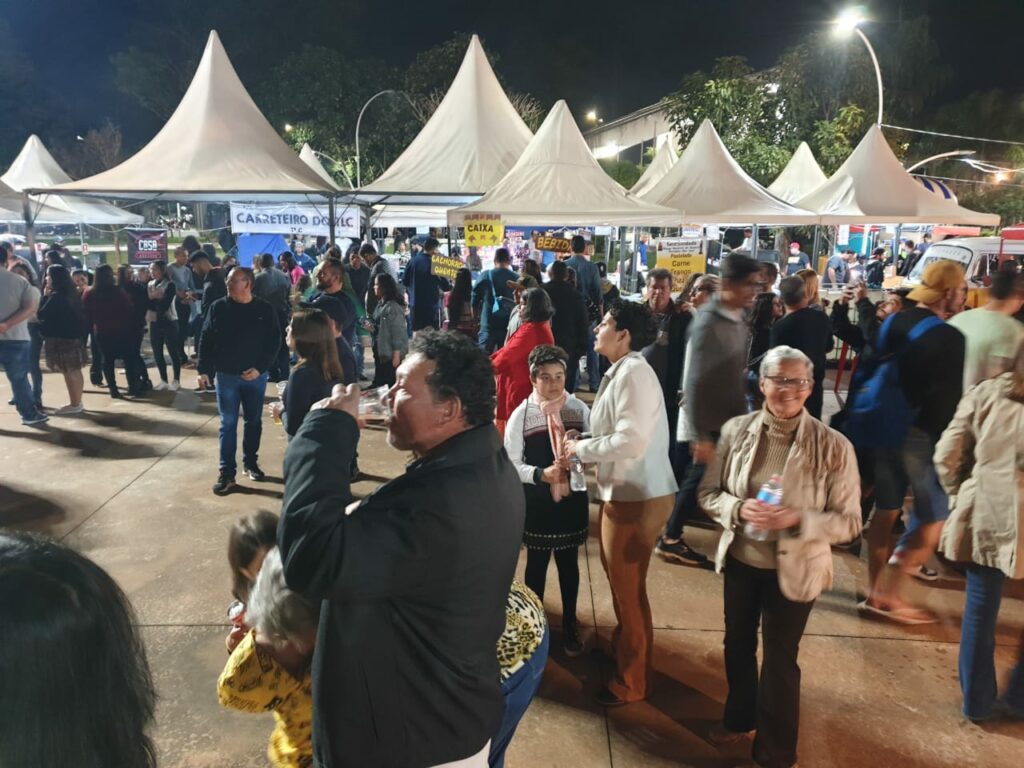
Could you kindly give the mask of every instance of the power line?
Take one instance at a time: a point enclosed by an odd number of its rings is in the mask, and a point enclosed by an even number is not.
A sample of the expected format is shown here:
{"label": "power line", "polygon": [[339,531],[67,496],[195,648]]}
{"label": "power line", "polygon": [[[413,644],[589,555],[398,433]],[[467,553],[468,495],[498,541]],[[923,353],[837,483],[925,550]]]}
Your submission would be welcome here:
{"label": "power line", "polygon": [[965,183],[987,185],[1002,187],[1024,188],[1024,184],[1018,184],[1006,182],[1001,182],[974,180],[962,178],[938,176],[934,176],[929,174],[924,174],[914,173],[910,175],[922,178],[934,179],[944,181],[950,181],[958,183]]}
{"label": "power line", "polygon": [[1024,146],[1024,142],[1012,141],[968,136],[916,129],[888,124],[882,124],[882,127],[920,134],[982,142],[1020,146]]}

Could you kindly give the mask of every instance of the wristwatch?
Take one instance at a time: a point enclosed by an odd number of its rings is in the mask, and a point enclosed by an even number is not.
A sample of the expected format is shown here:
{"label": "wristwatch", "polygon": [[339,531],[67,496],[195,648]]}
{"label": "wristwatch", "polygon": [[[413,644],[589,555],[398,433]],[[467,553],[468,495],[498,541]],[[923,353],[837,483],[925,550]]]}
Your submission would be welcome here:
{"label": "wristwatch", "polygon": [[533,481],[535,485],[543,484],[543,471],[540,467],[535,467],[533,474]]}

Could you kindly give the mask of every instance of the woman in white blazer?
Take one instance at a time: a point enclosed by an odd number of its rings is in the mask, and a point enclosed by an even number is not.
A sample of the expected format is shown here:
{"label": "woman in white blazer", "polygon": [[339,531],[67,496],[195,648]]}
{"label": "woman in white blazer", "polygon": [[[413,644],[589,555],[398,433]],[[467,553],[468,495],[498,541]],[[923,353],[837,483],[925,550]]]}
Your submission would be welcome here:
{"label": "woman in white blazer", "polygon": [[616,301],[596,329],[595,350],[612,362],[599,387],[591,415],[592,437],[566,442],[566,453],[596,467],[598,497],[602,503],[600,522],[601,560],[610,583],[617,623],[612,640],[617,669],[614,679],[597,696],[598,702],[607,707],[643,700],[647,696],[653,646],[653,623],[646,590],[646,578],[653,547],[671,512],[677,487],[668,457],[668,422],[658,377],[639,351],[654,341],[658,329],[648,305]]}

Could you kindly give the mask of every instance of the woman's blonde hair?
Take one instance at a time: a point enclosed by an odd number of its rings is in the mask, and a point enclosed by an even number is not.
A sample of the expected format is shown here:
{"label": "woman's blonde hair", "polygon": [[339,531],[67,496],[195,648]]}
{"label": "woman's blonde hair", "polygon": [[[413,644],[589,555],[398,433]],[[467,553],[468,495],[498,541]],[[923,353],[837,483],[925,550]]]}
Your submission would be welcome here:
{"label": "woman's blonde hair", "polygon": [[795,272],[796,276],[800,277],[804,280],[805,288],[805,294],[808,301],[808,305],[821,305],[820,290],[820,277],[814,269],[806,268]]}

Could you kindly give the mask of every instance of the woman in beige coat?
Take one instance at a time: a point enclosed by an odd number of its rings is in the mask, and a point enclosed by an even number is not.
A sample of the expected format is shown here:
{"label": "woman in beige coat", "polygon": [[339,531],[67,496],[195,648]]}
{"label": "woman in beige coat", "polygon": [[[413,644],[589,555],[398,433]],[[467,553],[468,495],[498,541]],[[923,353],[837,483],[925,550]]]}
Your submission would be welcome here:
{"label": "woman in beige coat", "polygon": [[[813,387],[813,364],[801,351],[780,345],[766,352],[760,367],[760,388],[765,397],[763,409],[727,421],[698,493],[701,507],[724,528],[715,565],[720,572],[724,566],[725,634],[725,665],[729,689],[722,728],[712,732],[712,740],[720,744],[738,741],[755,733],[752,759],[762,768],[789,768],[796,765],[799,716],[800,669],[797,660],[799,643],[816,597],[832,584],[831,544],[853,540],[861,530],[859,476],[852,446],[844,437],[808,414],[804,407]],[[781,481],[781,503],[769,504],[758,500],[759,489],[773,478]],[[756,654],[759,622],[762,627],[764,655],[759,677]]]}
{"label": "woman in beige coat", "polygon": [[935,462],[939,478],[949,496],[952,510],[941,535],[939,550],[949,559],[967,564],[967,580],[959,659],[959,677],[964,701],[963,712],[966,718],[977,721],[990,719],[1000,707],[1024,718],[1024,660],[1019,658],[1000,706],[997,700],[997,686],[994,659],[996,627],[1004,579],[1024,579],[1022,535],[1024,528],[1024,345],[1017,353],[1013,369],[994,379],[982,382],[964,394],[956,413],[936,447]]}

